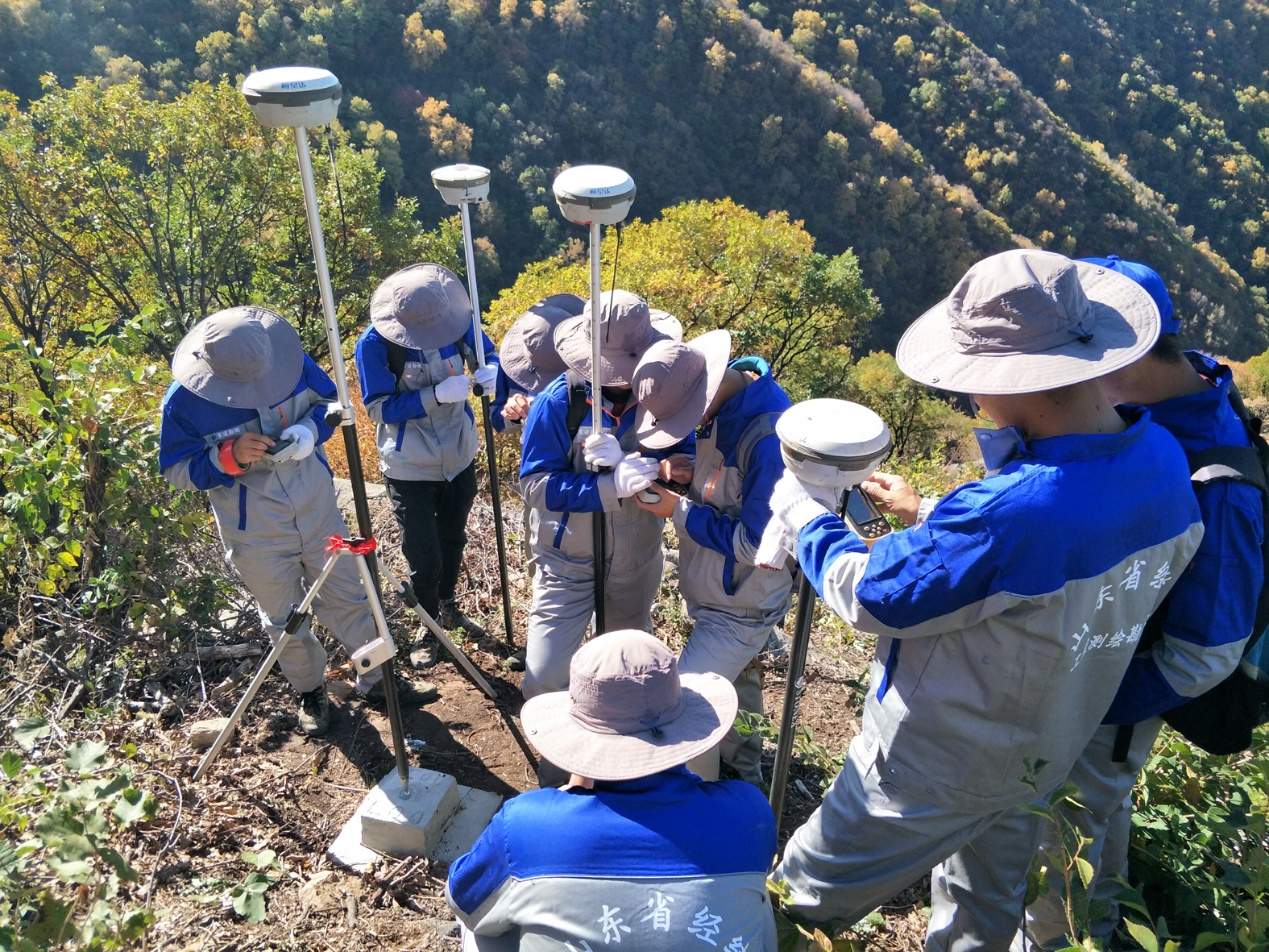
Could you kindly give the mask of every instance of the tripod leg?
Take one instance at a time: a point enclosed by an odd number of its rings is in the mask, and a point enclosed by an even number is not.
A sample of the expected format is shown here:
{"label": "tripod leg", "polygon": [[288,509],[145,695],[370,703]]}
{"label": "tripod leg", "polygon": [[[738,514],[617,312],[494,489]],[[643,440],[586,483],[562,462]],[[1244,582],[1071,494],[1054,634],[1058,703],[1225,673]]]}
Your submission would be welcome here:
{"label": "tripod leg", "polygon": [[466,672],[491,699],[497,700],[497,695],[471,660],[449,637],[439,625],[421,606],[411,587],[397,576],[387,565],[378,560],[379,565],[392,583],[398,594],[413,611],[418,615],[433,634],[459,663]]}
{"label": "tripod leg", "polygon": [[288,616],[283,632],[251,681],[244,695],[231,714],[228,722],[200,762],[193,779],[197,781],[203,776],[210,765],[216,758],[258,692],[263,682],[291,638],[309,616],[309,609],[321,586],[329,575],[340,553],[335,552],[328,557],[320,574],[306,594],[301,604],[292,608]]}

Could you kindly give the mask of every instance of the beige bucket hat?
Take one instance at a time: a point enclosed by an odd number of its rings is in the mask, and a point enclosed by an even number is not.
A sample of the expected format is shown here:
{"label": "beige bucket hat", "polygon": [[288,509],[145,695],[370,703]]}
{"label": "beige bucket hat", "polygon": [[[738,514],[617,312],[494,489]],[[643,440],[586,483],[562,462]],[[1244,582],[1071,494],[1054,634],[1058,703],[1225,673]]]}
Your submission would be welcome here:
{"label": "beige bucket hat", "polygon": [[529,393],[538,393],[550,382],[566,370],[567,366],[556,351],[553,335],[555,328],[564,320],[582,314],[586,300],[575,294],[560,294],[548,297],[534,304],[510,326],[498,349],[501,368],[512,381]]}
{"label": "beige bucket hat", "polygon": [[[602,385],[628,387],[638,362],[648,347],[659,340],[682,339],[682,327],[678,320],[666,312],[650,308],[645,300],[630,292],[619,289],[601,294],[602,306],[600,316]],[[589,300],[580,315],[561,322],[553,332],[557,351],[567,367],[590,380],[592,354],[591,335],[592,311]]]}
{"label": "beige bucket hat", "polygon": [[295,388],[303,374],[304,352],[298,332],[281,316],[265,307],[239,306],[214,313],[196,324],[178,344],[172,362],[173,376],[191,392],[218,405],[229,407],[269,408],[287,398]]}
{"label": "beige bucket hat", "polygon": [[679,674],[676,656],[654,636],[638,630],[620,630],[597,636],[576,652],[570,665],[570,689],[536,696],[525,703],[520,716],[528,738],[547,760],[571,773],[598,780],[623,780],[646,776],[684,763],[715,746],[733,725],[738,704],[732,684],[716,673]]}
{"label": "beige bucket hat", "polygon": [[686,344],[675,341],[660,341],[650,346],[637,366],[632,379],[632,388],[638,401],[635,424],[639,444],[651,450],[666,449],[686,438],[700,422],[719,389],[730,359],[731,335],[727,330],[719,329],[704,334]]}
{"label": "beige bucket hat", "polygon": [[895,352],[900,369],[914,380],[945,390],[988,395],[1039,392],[1097,378],[1137,360],[1151,349],[1160,332],[1159,310],[1148,292],[1131,278],[1103,266],[1077,261],[1053,252],[1017,248],[991,256],[975,264],[956,285],[950,296],[917,319],[905,332]]}
{"label": "beige bucket hat", "polygon": [[387,339],[401,346],[418,350],[434,350],[460,340],[472,325],[473,313],[467,293],[457,276],[445,267],[430,263],[409,265],[387,277],[375,290],[370,301],[370,316],[373,326]]}

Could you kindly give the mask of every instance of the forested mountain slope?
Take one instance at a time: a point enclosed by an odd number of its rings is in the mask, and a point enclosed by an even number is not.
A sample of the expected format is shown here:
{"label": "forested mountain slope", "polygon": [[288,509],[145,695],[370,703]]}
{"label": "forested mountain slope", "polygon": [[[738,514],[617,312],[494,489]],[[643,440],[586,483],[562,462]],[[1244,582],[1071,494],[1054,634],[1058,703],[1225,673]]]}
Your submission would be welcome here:
{"label": "forested mountain slope", "polygon": [[38,74],[140,76],[157,95],[168,95],[194,80],[287,63],[312,63],[332,68],[347,90],[343,122],[383,163],[391,189],[420,196],[423,216],[446,216],[427,173],[439,164],[467,159],[495,170],[491,201],[476,226],[493,244],[481,280],[508,285],[525,263],[551,254],[578,231],[562,223],[549,192],[562,163],[607,162],[627,169],[640,189],[633,214],[646,219],[683,200],[727,197],[758,211],[783,209],[804,222],[824,254],[853,248],[886,311],[871,329],[871,345],[891,346],[907,322],[939,298],[977,256],[1023,242],[1078,255],[1117,253],[1150,261],[1174,286],[1193,339],[1225,355],[1244,358],[1266,348],[1269,194],[1263,170],[1269,146],[1269,48],[1261,41],[1269,13],[1255,0],[1189,0],[1176,4],[1010,0],[910,3],[859,0],[764,2],[617,0],[313,0],[140,0],[107,4],[78,0],[21,0],[0,5],[0,83],[24,97],[39,96]]}

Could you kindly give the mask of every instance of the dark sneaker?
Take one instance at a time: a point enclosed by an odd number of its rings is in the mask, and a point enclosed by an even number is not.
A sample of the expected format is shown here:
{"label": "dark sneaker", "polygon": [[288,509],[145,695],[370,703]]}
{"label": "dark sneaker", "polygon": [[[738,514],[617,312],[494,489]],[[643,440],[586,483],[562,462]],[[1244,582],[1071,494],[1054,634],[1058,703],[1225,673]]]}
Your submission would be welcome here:
{"label": "dark sneaker", "polygon": [[[396,680],[398,701],[401,706],[420,706],[436,700],[439,695],[436,687],[431,681],[415,682],[398,676]],[[375,707],[383,707],[386,700],[382,679],[374,685],[362,696],[367,703]]]}
{"label": "dark sneaker", "polygon": [[525,671],[525,649],[521,648],[506,659],[505,664],[508,670],[513,671]]}
{"label": "dark sneaker", "polygon": [[448,630],[461,629],[474,638],[483,638],[487,634],[483,628],[465,616],[458,607],[455,600],[441,600],[438,622],[441,627]]}
{"label": "dark sneaker", "polygon": [[325,684],[300,695],[297,715],[299,728],[306,736],[322,736],[328,731],[330,724],[330,711],[329,700]]}
{"label": "dark sneaker", "polygon": [[434,666],[438,660],[438,644],[434,638],[428,637],[413,645],[409,650],[408,660],[411,667],[418,669]]}

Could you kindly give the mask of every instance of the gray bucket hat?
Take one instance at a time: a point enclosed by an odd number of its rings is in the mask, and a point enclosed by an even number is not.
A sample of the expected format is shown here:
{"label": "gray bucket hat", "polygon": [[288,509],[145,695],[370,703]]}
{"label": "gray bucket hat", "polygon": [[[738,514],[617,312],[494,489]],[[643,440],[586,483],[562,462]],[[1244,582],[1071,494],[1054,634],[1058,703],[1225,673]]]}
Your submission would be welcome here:
{"label": "gray bucket hat", "polygon": [[[601,294],[601,369],[603,385],[629,386],[637,363],[649,346],[661,339],[682,339],[682,327],[678,320],[666,312],[650,308],[645,300],[631,292],[619,289]],[[554,339],[557,351],[567,367],[589,379],[591,375],[591,304],[588,300],[580,316],[563,321],[555,328]]]}
{"label": "gray bucket hat", "polygon": [[303,373],[304,353],[298,332],[280,315],[263,307],[239,306],[214,313],[196,324],[178,344],[172,362],[173,376],[191,392],[218,405],[229,407],[257,408],[270,407],[284,400],[293,392]]}
{"label": "gray bucket hat", "polygon": [[409,265],[387,277],[374,291],[370,304],[371,324],[387,339],[404,347],[420,350],[434,350],[460,340],[472,324],[472,308],[466,291],[456,275],[445,267],[430,263]]}
{"label": "gray bucket hat", "polygon": [[536,696],[526,702],[520,715],[528,738],[547,760],[572,773],[597,780],[625,780],[646,776],[684,763],[715,746],[733,725],[738,704],[732,684],[716,673],[679,674],[676,656],[654,636],[637,630],[618,630],[598,636],[579,649],[570,663],[570,689]]}
{"label": "gray bucket hat", "polygon": [[675,341],[660,341],[649,347],[637,366],[632,379],[632,388],[638,403],[635,425],[639,445],[654,450],[667,449],[687,437],[699,424],[718,391],[729,363],[732,338],[727,330],[717,329],[700,336],[686,344]]}
{"label": "gray bucket hat", "polygon": [[556,351],[553,335],[554,330],[563,320],[583,313],[585,300],[575,294],[558,294],[538,301],[516,320],[506,332],[498,349],[501,368],[512,381],[530,393],[538,393],[551,381],[566,370],[566,365]]}
{"label": "gray bucket hat", "polygon": [[918,318],[905,332],[895,352],[900,369],[912,379],[944,390],[988,395],[1028,393],[1049,390],[1099,377],[1134,362],[1151,349],[1160,331],[1159,310],[1148,292],[1132,279],[1106,267],[1077,261],[1053,252],[1017,248],[991,256],[973,265],[947,298]]}

